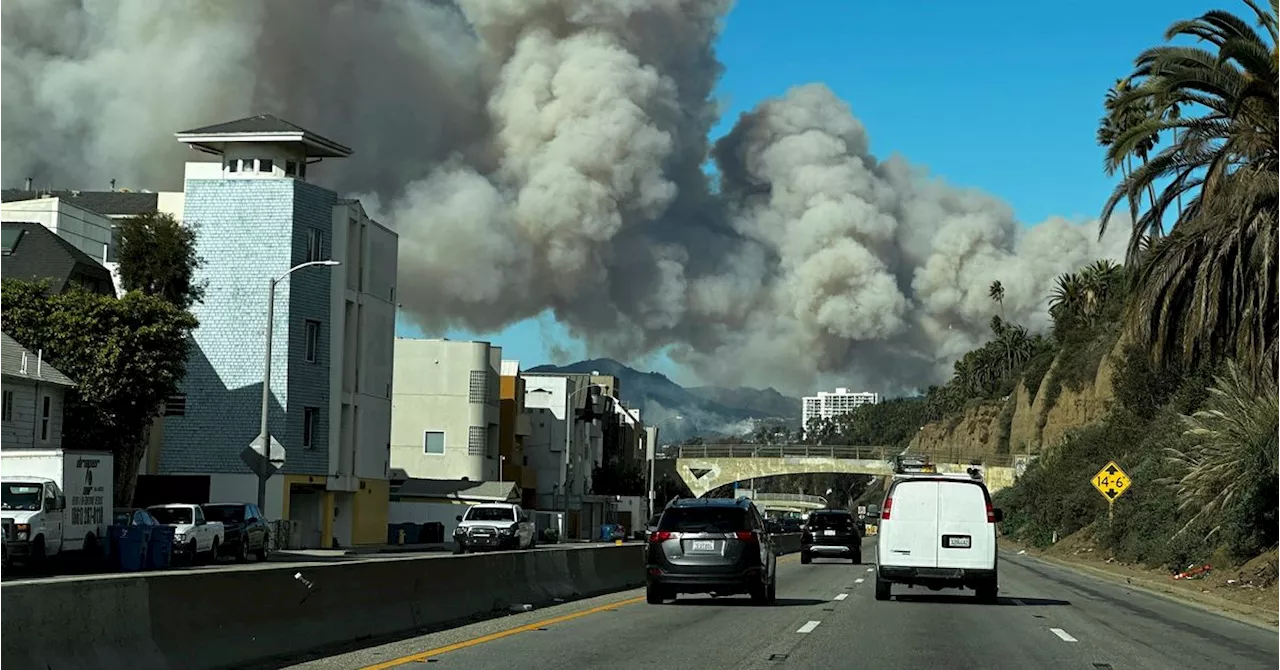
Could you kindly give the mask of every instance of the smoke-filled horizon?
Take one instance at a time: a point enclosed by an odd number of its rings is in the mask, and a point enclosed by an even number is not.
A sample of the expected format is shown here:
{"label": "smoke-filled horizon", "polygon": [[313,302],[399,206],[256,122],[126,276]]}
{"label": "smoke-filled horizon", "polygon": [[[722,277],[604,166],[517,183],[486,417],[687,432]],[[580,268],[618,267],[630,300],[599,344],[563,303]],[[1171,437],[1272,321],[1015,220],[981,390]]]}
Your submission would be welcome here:
{"label": "smoke-filled horizon", "polygon": [[[722,68],[713,49],[729,0],[257,0],[245,2],[118,0],[7,0],[1,9],[3,174],[76,189],[117,182],[155,189],[180,189],[183,153],[172,132],[269,111],[355,148],[355,155],[315,172],[330,187],[361,198],[370,212],[400,233],[400,297],[404,311],[427,332],[496,330],[549,309],[593,354],[628,359],[662,348],[709,384],[771,386],[797,394],[831,378],[892,395],[944,381],[955,359],[984,341],[995,306],[986,292],[994,279],[1005,285],[1004,315],[1035,330],[1048,325],[1045,300],[1055,277],[1101,257],[1122,258],[1126,228],[1115,224],[1100,242],[1096,223],[1054,219],[1023,227],[1005,202],[985,193],[951,186],[902,158],[870,155],[868,133],[848,105],[820,83],[797,86],[745,113],[713,147],[708,136],[720,113],[712,94]],[[720,184],[713,190],[702,166],[714,158]]]}

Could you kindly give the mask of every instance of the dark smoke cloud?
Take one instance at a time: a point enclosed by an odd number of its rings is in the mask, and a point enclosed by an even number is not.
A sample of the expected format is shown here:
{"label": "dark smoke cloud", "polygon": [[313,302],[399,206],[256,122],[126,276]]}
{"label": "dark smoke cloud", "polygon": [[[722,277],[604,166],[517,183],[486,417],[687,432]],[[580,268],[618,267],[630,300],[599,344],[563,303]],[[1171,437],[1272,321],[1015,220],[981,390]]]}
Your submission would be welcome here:
{"label": "dark smoke cloud", "polygon": [[[941,380],[957,357],[981,342],[994,307],[986,293],[991,280],[1003,281],[1005,316],[1037,328],[1046,325],[1044,297],[1054,276],[1098,258],[1122,255],[1123,233],[1098,242],[1096,224],[1055,219],[1024,228],[998,198],[948,185],[901,159],[870,156],[866,130],[843,101],[821,84],[799,86],[743,115],[731,133],[711,148],[707,136],[719,113],[711,94],[722,69],[712,50],[728,0],[309,0],[100,0],[5,0],[3,11],[3,171],[8,180],[30,176],[42,185],[103,189],[110,179],[135,187],[180,189],[183,153],[171,132],[266,111],[276,113],[354,147],[357,154],[318,173],[329,185],[356,196],[401,234],[401,299],[411,317],[430,332],[456,326],[489,331],[549,309],[597,354],[636,358],[663,346],[708,382],[767,385],[798,392],[834,378],[891,394]],[[713,155],[721,175],[719,190],[711,188],[701,166]]]}

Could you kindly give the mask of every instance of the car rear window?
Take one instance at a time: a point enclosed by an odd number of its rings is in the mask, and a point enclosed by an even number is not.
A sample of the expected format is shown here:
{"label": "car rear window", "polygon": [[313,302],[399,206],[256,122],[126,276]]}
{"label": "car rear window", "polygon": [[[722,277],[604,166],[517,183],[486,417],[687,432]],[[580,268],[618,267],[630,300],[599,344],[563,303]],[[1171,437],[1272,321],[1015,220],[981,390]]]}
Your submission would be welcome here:
{"label": "car rear window", "polygon": [[667,510],[661,518],[659,529],[674,532],[735,532],[747,529],[747,515],[742,509],[727,507],[692,507],[686,508],[676,507]]}
{"label": "car rear window", "polygon": [[853,530],[853,519],[851,515],[837,514],[812,514],[808,520],[808,525],[815,530]]}
{"label": "car rear window", "polygon": [[225,523],[238,523],[244,521],[244,506],[240,505],[205,505],[203,507],[207,521],[217,521]]}

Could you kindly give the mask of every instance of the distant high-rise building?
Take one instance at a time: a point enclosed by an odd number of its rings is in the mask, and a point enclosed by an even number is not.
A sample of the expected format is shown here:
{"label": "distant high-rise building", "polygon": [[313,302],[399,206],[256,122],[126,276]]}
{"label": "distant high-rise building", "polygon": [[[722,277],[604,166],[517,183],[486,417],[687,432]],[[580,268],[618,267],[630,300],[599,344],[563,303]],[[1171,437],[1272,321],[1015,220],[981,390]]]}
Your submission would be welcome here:
{"label": "distant high-rise building", "polygon": [[803,398],[802,423],[804,430],[809,430],[811,421],[820,418],[830,418],[850,412],[863,405],[879,403],[879,394],[871,392],[852,392],[847,388],[839,386],[834,393],[821,391],[816,395]]}

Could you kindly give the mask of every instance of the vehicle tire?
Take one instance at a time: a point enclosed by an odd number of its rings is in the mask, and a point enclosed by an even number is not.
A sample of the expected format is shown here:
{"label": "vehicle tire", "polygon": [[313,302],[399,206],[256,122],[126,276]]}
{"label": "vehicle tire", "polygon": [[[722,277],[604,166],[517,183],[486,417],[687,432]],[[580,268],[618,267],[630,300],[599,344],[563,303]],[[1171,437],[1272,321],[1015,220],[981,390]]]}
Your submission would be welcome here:
{"label": "vehicle tire", "polygon": [[208,559],[211,564],[217,562],[220,554],[220,544],[218,538],[214,537],[212,541]]}
{"label": "vehicle tire", "polygon": [[801,564],[810,564],[812,559],[810,553],[802,550],[801,552],[800,559]]}
{"label": "vehicle tire", "polygon": [[852,563],[858,565],[862,564],[862,555],[860,549],[852,555]]}
{"label": "vehicle tire", "polygon": [[761,583],[758,584],[751,587],[749,592],[751,600],[755,604],[768,604],[768,594],[769,588],[767,584],[763,582],[763,577]]}
{"label": "vehicle tire", "polygon": [[30,567],[36,570],[41,570],[45,568],[47,563],[47,558],[45,543],[43,536],[39,535],[33,540],[30,556],[28,563]]}
{"label": "vehicle tire", "polygon": [[82,567],[86,569],[93,569],[97,566],[101,558],[101,554],[96,536],[92,533],[87,533],[82,546],[81,559]]}
{"label": "vehicle tire", "polygon": [[998,584],[997,580],[993,578],[980,584],[975,588],[977,601],[987,604],[994,604],[998,602]]}
{"label": "vehicle tire", "polygon": [[775,603],[777,599],[776,578],[776,574],[774,580],[770,582],[769,586],[767,588],[766,599],[769,604]]}
{"label": "vehicle tire", "polygon": [[236,562],[241,563],[247,562],[249,557],[249,548],[248,550],[249,539],[247,535],[242,535],[239,540],[239,543],[234,557]]}
{"label": "vehicle tire", "polygon": [[466,552],[465,548],[461,542],[456,542],[454,547],[453,554],[458,555],[465,554]]}
{"label": "vehicle tire", "polygon": [[882,579],[877,572],[875,583],[875,599],[879,601],[889,601],[891,594],[892,582]]}
{"label": "vehicle tire", "polygon": [[196,565],[198,561],[198,547],[196,541],[192,540],[187,546],[186,551],[186,557],[188,565]]}
{"label": "vehicle tire", "polygon": [[268,560],[270,549],[270,538],[268,534],[264,534],[261,547],[256,552],[255,558],[260,562],[264,562]]}
{"label": "vehicle tire", "polygon": [[668,597],[666,590],[659,586],[658,586],[651,583],[646,585],[646,602],[649,604],[662,604]]}

